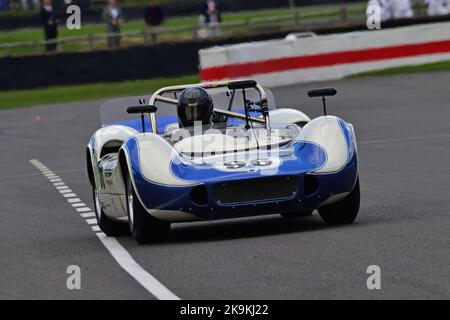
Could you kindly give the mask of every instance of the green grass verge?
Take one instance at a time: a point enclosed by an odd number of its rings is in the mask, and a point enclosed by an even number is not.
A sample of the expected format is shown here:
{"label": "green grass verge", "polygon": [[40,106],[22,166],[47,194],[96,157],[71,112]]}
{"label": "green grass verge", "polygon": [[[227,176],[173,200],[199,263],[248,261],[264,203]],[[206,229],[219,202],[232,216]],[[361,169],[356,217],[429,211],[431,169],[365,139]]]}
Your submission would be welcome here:
{"label": "green grass verge", "polygon": [[[152,92],[161,87],[180,84],[195,83],[200,81],[198,75],[189,75],[175,78],[159,78],[147,80],[143,80],[127,81],[119,83],[102,83],[81,85],[65,86],[58,86],[26,90],[20,90],[0,91],[0,109],[5,109],[38,105],[52,104],[88,100],[145,94]],[[398,74],[405,74],[444,71],[450,71],[450,61],[446,61],[413,66],[406,66],[366,72],[350,76],[348,78],[375,76],[386,76]]]}
{"label": "green grass verge", "polygon": [[[242,21],[248,19],[252,19],[274,17],[291,16],[293,11],[288,8],[282,8],[280,9],[249,11],[235,12],[227,12],[223,14],[223,18],[224,22],[233,22]],[[0,33],[0,43],[5,43],[40,40],[43,39],[43,32],[40,26],[36,28],[24,29]],[[106,33],[106,28],[104,23],[96,24],[84,24],[80,30],[69,30],[60,26],[59,31],[59,38],[83,36],[91,34],[102,34]],[[318,5],[307,7],[300,7],[295,9],[300,13],[300,16],[315,15],[319,15],[327,17],[331,14],[337,16],[339,8],[342,7],[342,3],[337,5]],[[182,17],[174,17],[166,19],[163,25],[165,27],[178,27],[187,26],[192,27],[198,24],[198,16],[186,16]],[[125,22],[122,26],[122,31],[139,31],[145,28],[144,20],[140,21],[131,21]],[[360,10],[363,14],[367,3],[363,2],[352,3],[347,5],[348,8],[354,10]],[[98,20],[101,21],[101,16]]]}
{"label": "green grass verge", "polygon": [[380,70],[372,71],[365,72],[349,76],[349,78],[361,77],[378,76],[387,76],[399,74],[405,74],[420,73],[442,71],[446,71],[450,70],[450,61],[444,61],[442,62],[438,62],[419,65],[415,65],[398,67],[384,69]]}
{"label": "green grass verge", "polygon": [[126,81],[119,83],[103,83],[68,86],[59,86],[27,90],[22,90],[0,91],[0,109],[5,109],[38,105],[52,104],[88,100],[126,96],[131,96],[143,94],[148,94],[162,87],[181,84],[195,83],[200,81],[198,75],[190,75],[174,78],[159,78],[147,80]]}

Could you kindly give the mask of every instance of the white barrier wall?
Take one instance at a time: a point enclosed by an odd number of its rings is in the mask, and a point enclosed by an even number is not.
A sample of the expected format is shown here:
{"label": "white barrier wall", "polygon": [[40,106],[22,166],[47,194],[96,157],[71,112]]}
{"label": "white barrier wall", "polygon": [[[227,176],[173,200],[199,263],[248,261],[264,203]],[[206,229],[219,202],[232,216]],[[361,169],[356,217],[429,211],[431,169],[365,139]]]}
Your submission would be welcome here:
{"label": "white barrier wall", "polygon": [[305,82],[337,79],[361,72],[398,66],[420,64],[445,60],[450,60],[450,22],[419,25],[382,30],[357,32],[302,38],[252,42],[200,50],[200,73],[202,80],[206,81],[241,78],[254,78],[267,87],[273,87]]}

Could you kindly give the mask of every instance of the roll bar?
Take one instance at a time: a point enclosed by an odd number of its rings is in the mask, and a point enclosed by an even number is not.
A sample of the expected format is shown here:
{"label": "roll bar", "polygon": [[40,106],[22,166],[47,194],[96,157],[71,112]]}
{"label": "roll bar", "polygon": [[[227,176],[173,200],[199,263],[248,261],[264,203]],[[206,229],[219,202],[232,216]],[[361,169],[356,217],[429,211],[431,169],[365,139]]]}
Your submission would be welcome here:
{"label": "roll bar", "polygon": [[[189,88],[196,87],[200,87],[206,90],[208,89],[221,88],[225,87],[231,90],[244,89],[242,90],[253,88],[259,92],[261,101],[265,101],[267,105],[267,96],[265,91],[262,86],[257,83],[253,80],[238,80],[234,81],[224,81],[200,83],[165,87],[158,90],[153,94],[149,100],[148,105],[153,106],[158,101],[176,105],[179,101],[176,99],[163,96],[164,93],[177,92]],[[258,123],[265,124],[268,129],[269,127],[268,112],[263,112],[264,119],[248,117],[239,113],[221,109],[214,108],[214,113],[233,117],[244,120],[248,119],[250,121]],[[157,121],[154,113],[150,113],[150,119],[153,133],[157,134]]]}

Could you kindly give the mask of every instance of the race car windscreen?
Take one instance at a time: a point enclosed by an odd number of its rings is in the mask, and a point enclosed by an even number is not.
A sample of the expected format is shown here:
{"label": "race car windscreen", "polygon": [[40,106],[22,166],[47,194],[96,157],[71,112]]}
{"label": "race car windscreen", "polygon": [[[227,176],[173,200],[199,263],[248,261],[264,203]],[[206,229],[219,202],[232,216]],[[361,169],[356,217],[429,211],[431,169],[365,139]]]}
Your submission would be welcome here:
{"label": "race car windscreen", "polygon": [[[147,104],[152,94],[149,95],[133,96],[111,99],[106,101],[99,108],[101,124],[105,125],[120,121],[135,119],[140,116],[136,114],[128,114],[126,109],[130,106],[138,106],[140,99],[145,99],[145,103]],[[234,95],[226,88],[215,88],[207,90],[213,99],[214,107],[218,109],[228,110],[231,101],[231,110],[236,111],[243,108],[243,103],[242,90],[236,90]],[[176,114],[176,105],[164,102],[158,101],[154,104],[158,109],[156,115],[159,116]],[[254,89],[246,89],[246,99],[252,101],[260,101],[259,93]],[[275,100],[272,92],[270,89],[264,88],[267,95],[269,108],[276,108]],[[166,93],[163,95],[170,98],[178,98],[181,91]]]}

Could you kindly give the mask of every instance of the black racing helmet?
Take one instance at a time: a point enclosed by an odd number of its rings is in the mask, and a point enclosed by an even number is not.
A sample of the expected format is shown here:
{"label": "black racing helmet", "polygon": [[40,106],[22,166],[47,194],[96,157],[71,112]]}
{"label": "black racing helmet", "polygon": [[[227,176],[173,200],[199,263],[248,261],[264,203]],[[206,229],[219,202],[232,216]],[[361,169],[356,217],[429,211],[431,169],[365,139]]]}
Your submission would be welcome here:
{"label": "black racing helmet", "polygon": [[191,87],[193,88],[188,88],[182,91],[179,98],[177,107],[177,111],[179,122],[180,127],[186,127],[193,126],[195,121],[200,121],[204,124],[209,124],[212,122],[213,110],[213,102],[211,97],[206,90],[200,87]]}

